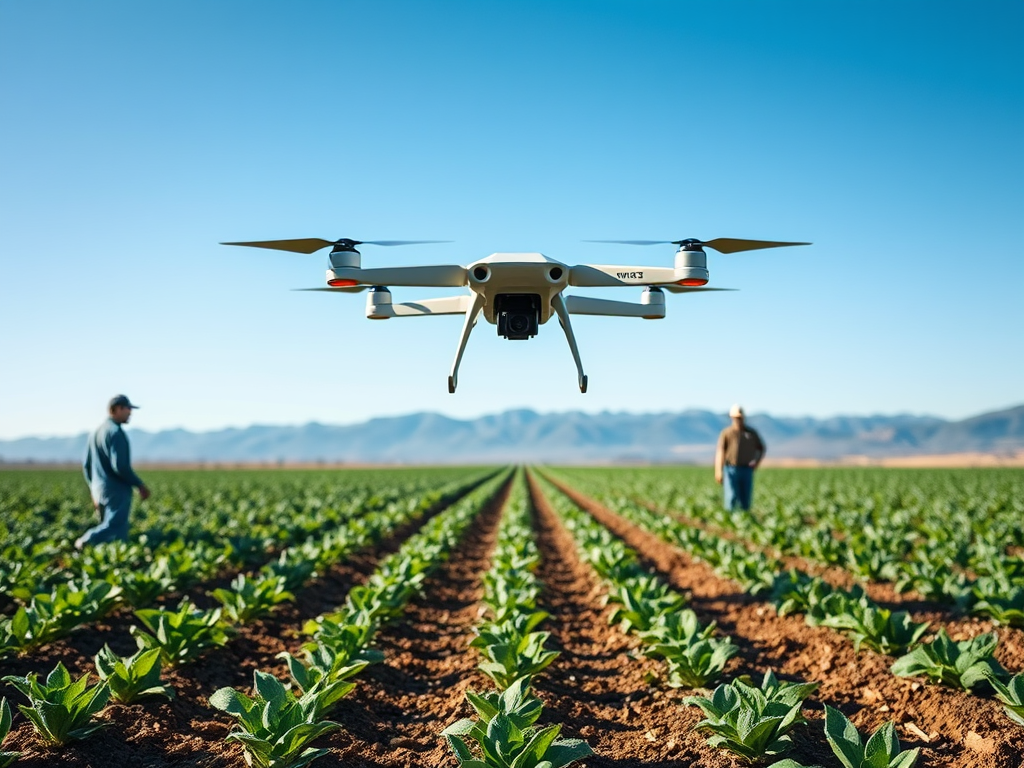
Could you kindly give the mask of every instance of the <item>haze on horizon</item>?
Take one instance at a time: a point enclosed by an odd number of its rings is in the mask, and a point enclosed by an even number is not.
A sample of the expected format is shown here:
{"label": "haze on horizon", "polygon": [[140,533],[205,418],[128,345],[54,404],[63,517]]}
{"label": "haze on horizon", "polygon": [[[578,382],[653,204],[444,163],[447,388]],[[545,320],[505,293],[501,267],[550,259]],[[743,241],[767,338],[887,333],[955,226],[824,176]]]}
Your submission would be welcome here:
{"label": "haze on horizon", "polygon": [[[176,426],[198,431],[253,424],[354,423],[370,418],[430,410],[463,419],[520,407],[546,412],[726,410],[732,401],[780,417],[911,413],[958,419],[1019,404],[1024,392],[1024,45],[1024,5],[1006,0],[978,9],[952,2],[825,4],[802,1],[705,5],[662,2],[378,3],[181,2],[170,5],[52,0],[0,6],[0,81],[5,139],[0,145],[0,438],[78,434],[98,424],[109,396],[123,391],[142,405],[131,426],[153,432]],[[445,386],[461,318],[366,321],[363,297],[289,293],[322,284],[325,257],[219,247],[219,241],[342,236],[364,239],[452,239],[452,245],[363,249],[365,265],[472,261],[496,251],[540,251],[567,263],[672,264],[672,248],[597,246],[582,239],[743,237],[814,242],[811,247],[709,257],[712,286],[740,288],[736,294],[669,296],[666,320],[573,319],[591,390],[580,396],[565,339],[554,322],[528,343],[504,341],[482,323],[470,341],[454,397]],[[396,302],[447,292],[394,289]],[[635,301],[639,290],[587,293]]]}

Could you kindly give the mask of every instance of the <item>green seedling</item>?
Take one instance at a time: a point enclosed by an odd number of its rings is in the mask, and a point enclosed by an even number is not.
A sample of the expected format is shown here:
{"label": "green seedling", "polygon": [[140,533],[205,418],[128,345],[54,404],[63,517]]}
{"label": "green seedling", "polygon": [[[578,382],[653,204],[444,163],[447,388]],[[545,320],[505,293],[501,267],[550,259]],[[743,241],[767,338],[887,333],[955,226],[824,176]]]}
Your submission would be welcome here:
{"label": "green seedling", "polygon": [[107,703],[110,693],[108,686],[104,683],[88,686],[88,672],[74,682],[61,662],[47,676],[45,684],[40,684],[36,673],[29,673],[26,677],[8,676],[2,678],[21,692],[29,701],[29,706],[19,705],[19,710],[29,719],[37,733],[46,741],[59,745],[85,738],[107,724],[93,722],[93,718]]}
{"label": "green seedling", "polygon": [[267,575],[252,579],[241,573],[231,582],[230,589],[218,588],[211,593],[221,604],[225,615],[234,623],[243,624],[268,613],[278,604],[294,600],[294,595],[286,589],[284,577]]}
{"label": "green seedling", "polygon": [[879,653],[890,655],[904,652],[908,648],[918,642],[929,626],[929,622],[915,623],[908,612],[902,611],[895,613],[888,609],[878,607],[861,600],[851,600],[841,593],[836,592],[824,600],[823,606],[829,613],[820,622],[822,626],[843,630],[851,637],[856,652],[865,646]]}
{"label": "green seedling", "polygon": [[786,683],[778,681],[770,669],[758,689],[748,679],[738,678],[731,683],[718,686],[710,698],[693,696],[684,699],[684,703],[698,707],[705,713],[705,719],[698,723],[696,728],[710,731],[709,744],[732,752],[749,764],[783,754],[791,748],[790,730],[797,725],[807,723],[801,713],[803,699],[817,688],[818,683]]}
{"label": "green seedling", "polygon": [[133,625],[130,630],[142,649],[159,648],[165,663],[172,667],[193,660],[208,649],[226,644],[228,637],[225,627],[220,623],[221,609],[203,611],[196,608],[189,600],[184,599],[175,612],[164,608],[136,610],[136,615],[151,632],[146,632]]}
{"label": "green seedling", "polygon": [[465,718],[445,729],[443,733],[462,768],[562,768],[593,754],[591,747],[581,740],[559,739],[561,726],[556,724],[541,728],[534,726],[542,711],[542,703],[530,694],[528,681],[522,678],[511,685],[504,693],[481,696],[467,692],[467,697],[478,715],[478,719]]}
{"label": "green seedling", "polygon": [[[6,698],[0,698],[0,746],[3,743],[10,731],[12,723],[12,716],[10,708]],[[0,768],[7,768],[20,756],[21,752],[4,750],[0,749]]]}
{"label": "green seedling", "polygon": [[305,693],[301,698],[297,697],[272,675],[257,670],[254,674],[254,698],[249,697],[231,688],[221,688],[210,697],[210,705],[236,718],[237,723],[227,737],[226,741],[237,741],[243,745],[247,763],[258,768],[299,768],[328,753],[328,748],[316,749],[308,746],[315,738],[342,727],[338,723],[320,718],[328,700],[336,701],[352,689],[355,684],[342,681],[331,684],[326,688]]}
{"label": "green seedling", "polygon": [[106,682],[110,689],[112,697],[119,702],[129,704],[142,697],[155,695],[173,698],[174,690],[161,684],[161,667],[162,661],[160,649],[141,650],[128,657],[120,657],[111,650],[108,645],[104,645],[95,658],[95,664],[100,679]]}
{"label": "green seedling", "polygon": [[881,726],[864,742],[856,727],[838,710],[825,705],[825,731],[826,737],[834,753],[845,768],[912,768],[917,761],[920,753],[919,748],[906,751],[901,750],[899,739],[896,735],[894,722],[890,721]]}
{"label": "green seedling", "polygon": [[559,654],[558,651],[546,650],[544,646],[551,634],[547,632],[532,632],[522,635],[514,631],[505,637],[501,636],[500,631],[484,632],[470,644],[477,647],[484,659],[478,665],[480,670],[494,681],[499,688],[504,690],[516,680],[526,677],[531,677],[549,666]]}
{"label": "green seedling", "polygon": [[994,679],[1004,679],[1008,674],[992,655],[999,641],[995,633],[986,633],[971,639],[958,642],[951,641],[943,627],[932,642],[920,645],[911,652],[896,660],[891,669],[894,675],[908,677],[913,676],[926,677],[929,682],[969,690],[980,683]]}
{"label": "green seedling", "polygon": [[1015,723],[1024,726],[1024,673],[1016,675],[1006,683],[994,678],[990,678],[990,682],[996,692],[996,697],[1003,703],[1006,714]]}

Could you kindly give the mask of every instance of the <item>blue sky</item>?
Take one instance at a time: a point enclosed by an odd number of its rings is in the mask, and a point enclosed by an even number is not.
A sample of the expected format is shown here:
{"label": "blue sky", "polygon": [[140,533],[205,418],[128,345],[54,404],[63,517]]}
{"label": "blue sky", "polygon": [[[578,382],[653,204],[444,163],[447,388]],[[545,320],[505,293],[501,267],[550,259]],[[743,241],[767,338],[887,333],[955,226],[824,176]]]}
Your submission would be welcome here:
{"label": "blue sky", "polygon": [[[294,2],[41,2],[0,3],[0,437],[77,433],[97,423],[111,394],[124,391],[143,405],[132,424],[147,429],[319,421],[338,424],[423,409],[466,417],[510,408],[653,411],[727,407],[734,401],[782,416],[910,412],[959,418],[1024,400],[1024,4],[929,2]],[[527,343],[506,341],[482,323],[470,341],[456,396],[445,390],[461,319],[367,321],[362,298],[291,293],[288,289],[322,284],[326,257],[220,247],[218,241],[342,236],[360,239],[452,239],[452,245],[364,250],[364,264],[468,263],[496,251],[539,251],[562,261],[672,265],[672,249],[587,245],[582,239],[728,237],[814,241],[813,247],[710,256],[712,285],[742,289],[729,295],[673,296],[663,321],[581,318],[574,322],[591,390],[579,395],[569,350],[555,323]],[[446,292],[394,289],[396,302]],[[637,299],[632,289],[598,295]]]}

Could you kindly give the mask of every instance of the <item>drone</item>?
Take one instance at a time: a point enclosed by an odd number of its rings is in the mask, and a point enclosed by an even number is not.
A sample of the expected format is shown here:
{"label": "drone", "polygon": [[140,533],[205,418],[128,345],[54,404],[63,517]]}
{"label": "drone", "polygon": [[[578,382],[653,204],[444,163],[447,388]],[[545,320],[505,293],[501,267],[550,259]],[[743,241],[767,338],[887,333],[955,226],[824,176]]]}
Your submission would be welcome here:
{"label": "drone", "polygon": [[[709,275],[705,247],[726,254],[769,248],[807,245],[811,243],[719,238],[706,241],[691,239],[668,241],[642,240],[593,240],[585,242],[641,246],[677,245],[673,267],[590,265],[569,266],[539,253],[496,253],[465,266],[451,264],[362,269],[359,245],[391,246],[451,242],[447,241],[362,241],[345,238],[334,240],[306,238],[300,239],[221,243],[225,245],[254,247],[310,254],[331,246],[326,287],[297,290],[343,293],[368,292],[365,315],[371,320],[446,315],[465,315],[456,355],[448,379],[448,393],[456,392],[459,369],[470,334],[481,316],[496,327],[498,335],[509,340],[526,340],[538,335],[539,327],[557,315],[574,360],[581,393],[586,393],[588,384],[570,319],[574,315],[587,315],[663,319],[666,314],[664,293],[690,293],[734,290],[707,286]],[[468,288],[468,294],[410,302],[393,303],[390,287]],[[563,294],[566,288],[626,287],[643,287],[639,303]]]}

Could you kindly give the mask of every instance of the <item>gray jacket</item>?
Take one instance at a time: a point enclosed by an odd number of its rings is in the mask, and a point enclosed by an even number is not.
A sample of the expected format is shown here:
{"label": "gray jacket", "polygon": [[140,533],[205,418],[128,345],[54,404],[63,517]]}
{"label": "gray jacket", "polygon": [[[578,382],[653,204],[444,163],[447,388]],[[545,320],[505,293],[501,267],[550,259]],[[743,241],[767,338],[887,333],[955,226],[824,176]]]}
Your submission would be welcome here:
{"label": "gray jacket", "polygon": [[120,425],[109,417],[89,438],[83,463],[84,476],[90,487],[93,500],[100,504],[117,506],[131,502],[133,488],[143,486],[143,481],[136,475],[131,466],[129,444],[126,436]]}

